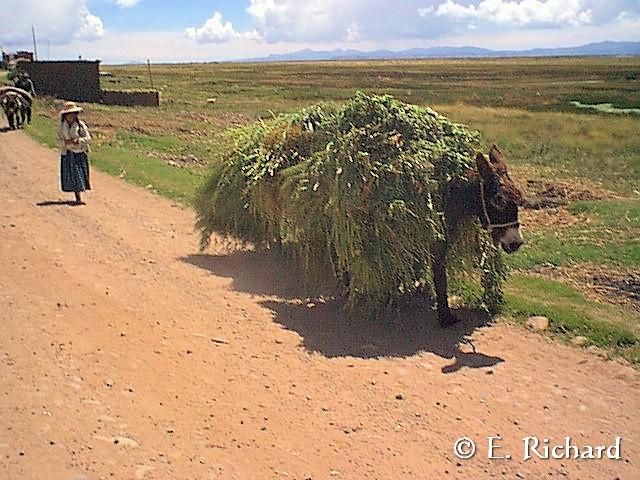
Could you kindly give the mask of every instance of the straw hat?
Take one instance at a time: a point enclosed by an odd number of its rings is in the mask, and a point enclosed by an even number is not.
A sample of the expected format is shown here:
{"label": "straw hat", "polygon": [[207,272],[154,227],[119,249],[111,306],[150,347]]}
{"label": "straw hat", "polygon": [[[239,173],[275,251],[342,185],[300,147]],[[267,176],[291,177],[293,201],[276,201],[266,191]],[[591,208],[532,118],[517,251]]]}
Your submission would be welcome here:
{"label": "straw hat", "polygon": [[65,102],[64,107],[63,105],[63,110],[60,111],[60,116],[62,116],[69,113],[79,113],[83,111],[83,109],[74,102]]}

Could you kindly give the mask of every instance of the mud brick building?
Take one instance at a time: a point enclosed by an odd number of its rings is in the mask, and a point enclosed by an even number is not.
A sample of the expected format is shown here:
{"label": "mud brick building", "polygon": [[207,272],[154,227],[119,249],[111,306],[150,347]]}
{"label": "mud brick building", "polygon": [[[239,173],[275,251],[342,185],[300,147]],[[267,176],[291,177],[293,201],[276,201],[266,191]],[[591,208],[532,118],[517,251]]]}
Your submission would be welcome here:
{"label": "mud brick building", "polygon": [[74,60],[76,61],[40,61],[24,63],[20,68],[28,72],[34,84],[36,92],[40,95],[48,95],[63,99],[84,102],[100,102],[102,97],[99,74],[99,61]]}
{"label": "mud brick building", "polygon": [[2,68],[7,69],[9,66],[10,62],[22,61],[26,61],[30,62],[34,60],[34,56],[33,52],[25,51],[18,51],[14,53],[6,53],[3,49],[2,54]]}
{"label": "mud brick building", "polygon": [[47,95],[62,99],[83,102],[102,103],[110,105],[139,106],[159,106],[161,96],[157,90],[144,90],[140,91],[122,90],[102,90],[100,84],[99,60],[90,61],[86,60],[76,60],[72,61],[38,61],[21,64],[20,69],[28,72],[34,84],[37,95]]}

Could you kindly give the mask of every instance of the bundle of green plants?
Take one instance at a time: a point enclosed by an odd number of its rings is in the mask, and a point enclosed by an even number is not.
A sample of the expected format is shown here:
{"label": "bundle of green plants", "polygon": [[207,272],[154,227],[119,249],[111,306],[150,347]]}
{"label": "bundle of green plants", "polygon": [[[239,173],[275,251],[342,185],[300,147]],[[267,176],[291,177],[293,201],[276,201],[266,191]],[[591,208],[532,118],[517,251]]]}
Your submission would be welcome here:
{"label": "bundle of green plants", "polygon": [[[407,104],[388,96],[367,95],[360,93],[340,107],[322,104],[230,131],[228,152],[212,163],[211,172],[196,198],[197,226],[201,233],[201,248],[206,248],[213,234],[230,236],[251,242],[260,248],[277,248],[281,253],[295,258],[311,284],[331,278],[347,297],[349,306],[379,310],[419,292],[432,290],[430,259],[436,242],[447,236],[452,248],[448,268],[454,289],[468,300],[482,302],[495,311],[501,303],[504,268],[498,251],[476,221],[469,221],[448,232],[444,219],[444,191],[448,182],[475,167],[475,152],[480,146],[478,133],[451,121],[431,109]],[[480,279],[485,292],[471,288],[471,279]]]}

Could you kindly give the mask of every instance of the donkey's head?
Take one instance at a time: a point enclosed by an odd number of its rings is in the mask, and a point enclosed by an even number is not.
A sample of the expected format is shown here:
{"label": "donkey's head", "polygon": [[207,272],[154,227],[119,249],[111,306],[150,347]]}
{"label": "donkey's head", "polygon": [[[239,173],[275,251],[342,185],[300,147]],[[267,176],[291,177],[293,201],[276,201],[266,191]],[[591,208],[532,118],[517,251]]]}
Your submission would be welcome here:
{"label": "donkey's head", "polygon": [[2,106],[6,113],[15,113],[19,108],[20,104],[17,95],[12,95],[8,94],[3,97],[2,102]]}
{"label": "donkey's head", "polygon": [[504,158],[497,146],[493,145],[490,151],[488,160],[482,152],[477,154],[476,160],[480,178],[480,195],[479,216],[482,226],[490,232],[494,241],[499,242],[506,253],[513,253],[519,249],[523,243],[522,235],[519,221],[518,210],[523,201],[523,195],[509,176]]}

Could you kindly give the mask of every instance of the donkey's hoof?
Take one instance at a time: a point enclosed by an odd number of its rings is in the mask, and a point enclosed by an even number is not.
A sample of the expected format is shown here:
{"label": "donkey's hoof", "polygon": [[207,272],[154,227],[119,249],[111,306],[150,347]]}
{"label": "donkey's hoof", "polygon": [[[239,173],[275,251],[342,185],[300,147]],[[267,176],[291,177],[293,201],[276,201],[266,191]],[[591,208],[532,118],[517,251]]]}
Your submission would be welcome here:
{"label": "donkey's hoof", "polygon": [[461,320],[452,313],[450,312],[452,311],[447,311],[446,313],[442,313],[438,315],[438,319],[441,326],[442,327],[446,327],[454,325],[460,322]]}

